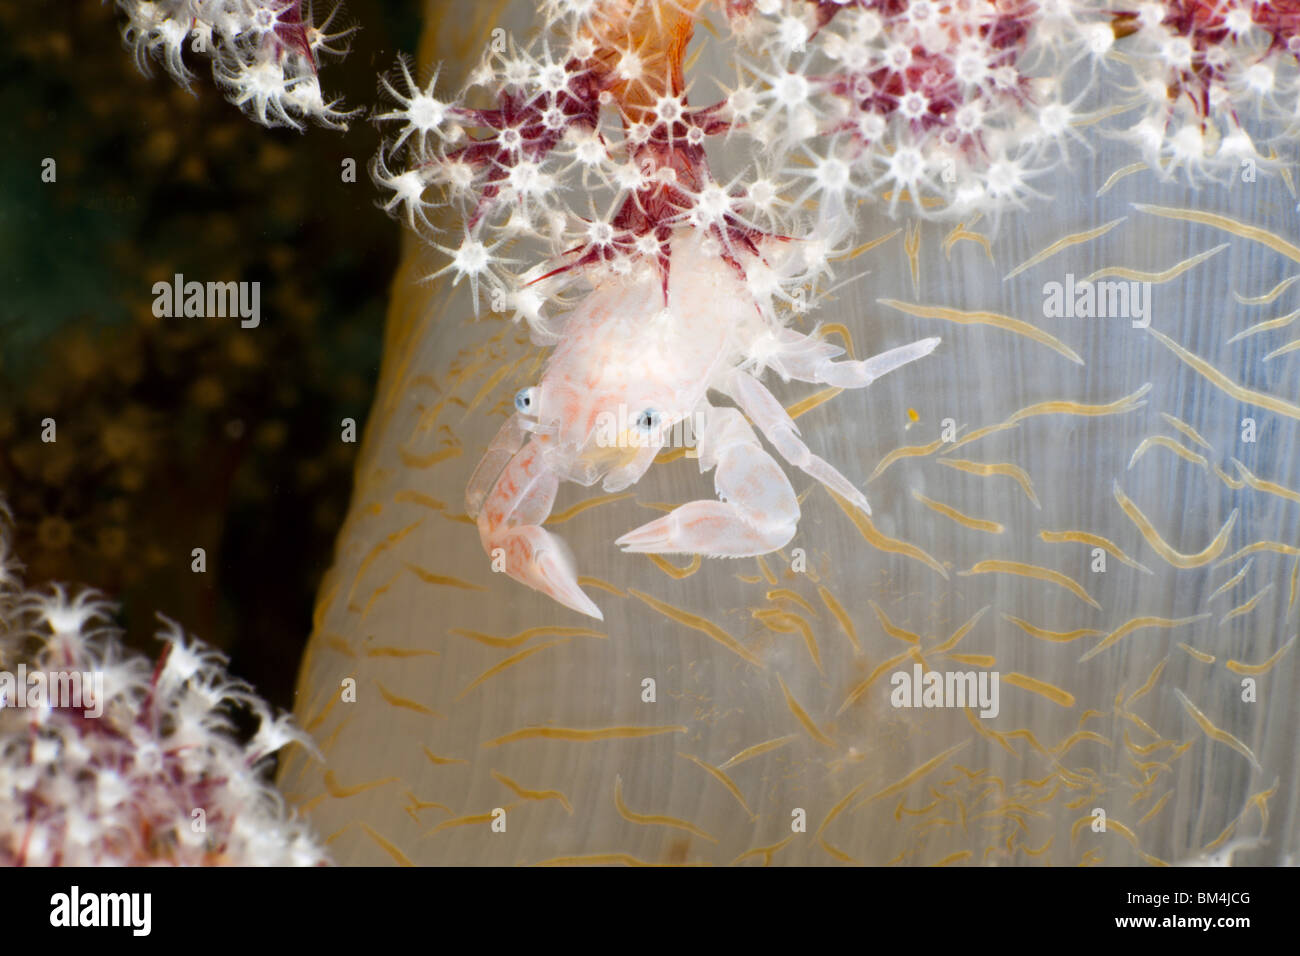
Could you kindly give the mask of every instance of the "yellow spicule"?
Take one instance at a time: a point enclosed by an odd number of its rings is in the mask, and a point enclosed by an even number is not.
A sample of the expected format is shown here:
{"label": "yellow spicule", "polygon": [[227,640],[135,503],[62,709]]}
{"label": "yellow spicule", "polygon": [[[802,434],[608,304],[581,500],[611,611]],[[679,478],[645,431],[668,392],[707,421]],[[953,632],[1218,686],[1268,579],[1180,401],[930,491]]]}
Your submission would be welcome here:
{"label": "yellow spicule", "polygon": [[900,554],[921,562],[940,574],[944,579],[948,578],[947,570],[940,562],[914,545],[882,534],[868,517],[831,490],[829,494],[857,527],[862,537],[877,549],[884,552]]}
{"label": "yellow spicule", "polygon": [[1161,418],[1190,439],[1196,444],[1209,451],[1213,451],[1212,446],[1192,427],[1180,419],[1165,412],[1161,412]]}
{"label": "yellow spicule", "polygon": [[955,508],[928,498],[913,488],[912,496],[930,509],[970,529],[995,534],[1001,534],[1005,529],[1001,523],[985,519],[979,519],[964,514]]}
{"label": "yellow spicule", "polygon": [[1288,603],[1288,612],[1292,609],[1296,607],[1297,597],[1300,593],[1300,558],[1298,558],[1293,567],[1290,584]]}
{"label": "yellow spicule", "polygon": [[792,419],[796,419],[810,411],[824,404],[839,395],[844,390],[837,387],[830,387],[815,393],[788,406],[786,410]]}
{"label": "yellow spicule", "polygon": [[1034,489],[1032,481],[1023,468],[1011,463],[985,463],[959,459],[941,458],[939,463],[958,470],[982,477],[1008,477],[1014,479],[1021,487],[1027,497],[1037,508],[1042,508]]}
{"label": "yellow spicule", "polygon": [[1169,337],[1153,328],[1146,330],[1186,364],[1227,395],[1240,401],[1251,404],[1295,420],[1300,420],[1300,406],[1281,398],[1240,385],[1210,363],[1189,351]]}
{"label": "yellow spicule", "polygon": [[924,445],[907,446],[896,448],[884,457],[868,478],[869,483],[878,477],[894,462],[904,458],[926,456],[932,454],[945,444],[941,438]]}
{"label": "yellow spicule", "polygon": [[699,827],[685,820],[661,814],[645,814],[632,811],[625,803],[622,796],[622,776],[615,776],[614,800],[619,813],[624,819],[637,824],[651,826],[664,826],[679,829],[715,844],[719,841]]}
{"label": "yellow spicule", "polygon": [[[1006,683],[1040,695],[1063,707],[1072,707],[1075,703],[1074,695],[1045,681],[1017,673],[1012,673],[1003,676],[1002,680]],[[1068,750],[1077,739],[1087,739],[1100,740],[1098,736],[1087,731],[1081,731],[1072,736],[1067,743],[1061,745],[1062,750]]]}
{"label": "yellow spicule", "polygon": [[1120,217],[1098,227],[1065,236],[1052,242],[1020,264],[1004,277],[1004,281],[1012,278],[1024,271],[1044,261],[1067,248],[1102,237],[1117,226],[1126,221],[1127,217]]}
{"label": "yellow spicule", "polygon": [[720,768],[712,765],[691,754],[679,752],[678,756],[688,760],[705,770],[720,783],[732,795],[745,811],[752,822],[757,819],[755,815],[750,809],[741,792],[732,779]]}
{"label": "yellow spicule", "polygon": [[1264,320],[1251,326],[1236,334],[1227,340],[1228,344],[1233,344],[1249,337],[1265,332],[1289,326],[1293,322],[1300,317],[1300,308],[1291,312],[1272,319]]}
{"label": "yellow spicule", "polygon": [[1233,296],[1239,304],[1256,306],[1272,303],[1295,282],[1300,280],[1300,274],[1283,279],[1269,291],[1260,295],[1252,297],[1246,297],[1234,291]]}
{"label": "yellow spicule", "polygon": [[1085,281],[1092,282],[1103,278],[1118,277],[1133,281],[1162,284],[1180,276],[1228,248],[1229,243],[1223,243],[1202,253],[1194,255],[1164,270],[1153,272],[1137,270],[1121,266],[1106,267],[1089,274]]}
{"label": "yellow spicule", "polygon": [[1017,575],[1054,584],[1067,590],[1086,603],[1099,610],[1101,606],[1077,582],[1060,572],[1027,563],[997,559],[988,559],[979,562],[968,571],[960,572],[963,576],[989,573]]}
{"label": "yellow spicule", "polygon": [[1146,162],[1135,162],[1119,169],[1110,175],[1095,195],[1099,198],[1111,189],[1121,180],[1135,173],[1151,169]]}
{"label": "yellow spicule", "polygon": [[1204,713],[1192,703],[1180,689],[1175,689],[1178,698],[1197,725],[1210,739],[1226,744],[1246,757],[1257,770],[1261,768],[1255,755],[1251,749],[1234,735],[1214,725]]}
{"label": "yellow spicule", "polygon": [[1111,632],[1099,643],[1079,658],[1080,663],[1090,659],[1136,631],[1145,628],[1156,627],[1165,629],[1179,627],[1205,619],[1210,615],[1200,615],[1195,617],[1172,620],[1154,616],[1142,616],[1131,619]]}
{"label": "yellow spicule", "polygon": [[[942,246],[946,258],[950,259],[952,250],[956,243],[960,241],[971,241],[979,244],[987,256],[990,264],[994,263],[994,256],[991,242],[988,236],[967,228],[967,222],[960,223],[944,238]],[[978,213],[969,225],[973,227],[978,221],[980,217]]]}
{"label": "yellow spicule", "polygon": [[747,760],[763,755],[781,747],[796,739],[797,734],[791,734],[763,742],[748,747],[734,755],[721,765],[722,769],[742,763]]}
{"label": "yellow spicule", "polygon": [[1245,484],[1253,489],[1267,493],[1295,503],[1300,504],[1300,492],[1285,487],[1277,483],[1257,478],[1247,467],[1235,458],[1230,458],[1231,462],[1238,471]]}
{"label": "yellow spicule", "polygon": [[1219,596],[1228,592],[1244,579],[1254,561],[1254,558],[1249,558],[1239,571],[1227,580],[1214,591],[1210,595],[1207,599],[1207,604]]}
{"label": "yellow spicule", "polygon": [[752,616],[761,621],[765,627],[777,633],[797,633],[802,637],[812,662],[819,673],[824,675],[825,671],[822,662],[820,647],[816,639],[811,623],[804,617],[796,613],[782,611],[776,608],[760,608],[752,610]]}
{"label": "yellow spicule", "polygon": [[568,798],[561,792],[557,790],[532,790],[524,788],[503,774],[493,770],[491,775],[522,799],[543,801],[553,799],[558,801],[570,816],[573,812],[573,808]]}
{"label": "yellow spicule", "polygon": [[1246,675],[1258,675],[1268,673],[1297,641],[1297,636],[1294,636],[1261,664],[1253,665],[1245,664],[1232,659],[1225,663],[1225,667],[1235,673]]}
{"label": "yellow spicule", "polygon": [[1208,470],[1208,462],[1205,457],[1194,452],[1168,437],[1161,435],[1153,435],[1144,439],[1131,456],[1128,467],[1130,470],[1152,447],[1162,447],[1167,449],[1185,460]]}
{"label": "yellow spicule", "polygon": [[[1124,414],[1146,405],[1140,399],[1149,392],[1152,386],[1148,383],[1129,395],[1110,403],[1099,405],[1090,405],[1064,399],[1041,402],[1023,408],[1001,422],[979,428],[963,437],[950,441],[940,438],[928,444],[898,447],[883,457],[868,479],[869,483],[874,480],[896,461],[906,458],[928,456],[942,448],[952,451],[964,445],[1000,432],[1016,428],[1022,421],[1042,415],[1059,414],[1093,417]],[[1028,485],[1027,477],[1022,486]]]}
{"label": "yellow spicule", "polygon": [[492,677],[544,650],[562,645],[568,642],[570,638],[562,638],[557,640],[542,643],[516,653],[494,665],[479,675],[467,685],[457,698],[458,701]]}
{"label": "yellow spicule", "polygon": [[1223,552],[1239,513],[1235,509],[1213,540],[1200,553],[1188,554],[1176,550],[1165,541],[1147,518],[1122,490],[1116,480],[1113,486],[1114,497],[1124,512],[1142,533],[1154,550],[1172,566],[1181,569],[1195,568],[1207,564]]}
{"label": "yellow spicule", "polygon": [[1040,532],[1039,536],[1043,541],[1051,543],[1080,543],[1096,548],[1101,548],[1126,565],[1148,574],[1154,573],[1128,556],[1115,544],[1107,538],[1089,532],[1077,531],[1045,531]]}
{"label": "yellow spicule", "polygon": [[1214,567],[1219,567],[1236,561],[1245,556],[1268,552],[1291,556],[1300,556],[1300,547],[1289,545],[1283,542],[1271,540],[1255,542],[1240,549],[1227,558],[1218,562]]}
{"label": "yellow spicule", "polygon": [[727,632],[712,622],[698,615],[636,590],[628,592],[667,617],[695,630],[700,631],[750,664],[759,667],[763,666],[761,661]]}
{"label": "yellow spicule", "polygon": [[1290,353],[1295,351],[1300,350],[1300,339],[1295,339],[1282,346],[1275,349],[1264,356],[1263,361],[1267,361]]}
{"label": "yellow spicule", "polygon": [[1264,245],[1293,261],[1300,263],[1300,247],[1280,236],[1267,230],[1218,214],[1191,209],[1165,207],[1151,204],[1135,203],[1134,207],[1143,212],[1157,216],[1205,224]]}
{"label": "yellow spicule", "polygon": [[1012,332],[1051,348],[1076,364],[1083,365],[1084,361],[1075,351],[1055,337],[1030,323],[1007,315],[988,311],[968,311],[943,306],[917,305],[887,298],[879,299],[880,303],[907,314],[921,318],[940,319],[960,325],[986,325]]}
{"label": "yellow spicule", "polygon": [[1253,611],[1263,597],[1272,590],[1274,584],[1270,583],[1245,602],[1227,612],[1219,622],[1220,627],[1232,619],[1249,614]]}

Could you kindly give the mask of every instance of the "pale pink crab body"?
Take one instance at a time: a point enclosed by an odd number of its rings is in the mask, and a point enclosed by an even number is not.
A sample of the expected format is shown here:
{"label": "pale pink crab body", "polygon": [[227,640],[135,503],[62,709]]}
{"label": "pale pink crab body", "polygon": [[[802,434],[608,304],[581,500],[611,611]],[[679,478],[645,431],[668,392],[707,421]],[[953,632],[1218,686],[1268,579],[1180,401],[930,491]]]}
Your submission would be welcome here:
{"label": "pale pink crab body", "polygon": [[[583,613],[601,618],[600,610],[579,588],[573,561],[562,541],[543,529],[561,480],[618,491],[638,482],[677,425],[687,419],[700,423],[698,450],[701,471],[714,470],[719,499],[689,502],[618,539],[625,551],[740,557],[769,553],[792,539],[800,516],[796,495],[782,468],[760,445],[751,421],[785,459],[868,511],[866,499],[848,479],[807,449],[785,410],[755,377],[769,366],[785,378],[860,388],[887,371],[929,353],[940,340],[927,339],[861,362],[832,362],[843,350],[782,326],[768,302],[759,300],[736,267],[706,238],[685,230],[674,237],[667,293],[657,268],[605,280],[567,318],[539,385],[518,394],[515,413],[500,430],[472,477],[467,493],[467,510],[476,519],[484,547],[512,577]],[[710,405],[710,391],[732,399],[738,408]]]}

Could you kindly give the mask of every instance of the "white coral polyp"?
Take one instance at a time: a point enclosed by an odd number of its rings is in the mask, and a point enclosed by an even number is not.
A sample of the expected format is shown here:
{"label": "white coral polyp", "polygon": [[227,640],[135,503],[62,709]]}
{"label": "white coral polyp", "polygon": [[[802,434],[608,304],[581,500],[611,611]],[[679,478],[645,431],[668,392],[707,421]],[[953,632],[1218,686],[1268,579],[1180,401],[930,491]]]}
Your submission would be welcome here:
{"label": "white coral polyp", "polygon": [[[258,763],[291,741],[311,747],[309,738],[225,673],[223,658],[166,621],[158,637],[169,644],[167,661],[155,679],[150,661],[123,648],[116,633],[104,623],[115,609],[92,591],[25,591],[9,545],[9,530],[0,504],[0,656],[11,675],[21,662],[28,673],[76,673],[102,679],[103,701],[49,699],[36,708],[27,700],[7,699],[0,708],[0,866],[209,865],[317,865],[329,862],[322,847],[288,810]],[[231,733],[228,708],[250,704],[261,723],[249,744],[243,744]]]}
{"label": "white coral polyp", "polygon": [[344,130],[351,114],[337,109],[338,100],[326,101],[316,75],[321,54],[341,55],[346,51],[331,45],[345,39],[352,30],[329,32],[337,7],[318,25],[302,15],[299,0],[116,0],[116,5],[126,16],[121,32],[142,71],[148,72],[149,58],[157,59],[177,82],[188,88],[193,77],[184,62],[186,53],[212,58],[214,76],[232,101],[261,125],[302,129],[306,121]]}

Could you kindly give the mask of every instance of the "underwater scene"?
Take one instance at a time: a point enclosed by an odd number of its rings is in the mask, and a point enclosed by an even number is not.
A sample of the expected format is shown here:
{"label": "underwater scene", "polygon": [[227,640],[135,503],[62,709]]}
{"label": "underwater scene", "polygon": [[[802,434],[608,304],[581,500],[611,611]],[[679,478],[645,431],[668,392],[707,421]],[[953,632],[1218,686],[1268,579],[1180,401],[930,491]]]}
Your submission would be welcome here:
{"label": "underwater scene", "polygon": [[1293,0],[352,0],[344,11],[328,0],[0,0],[6,125],[0,244],[0,861],[7,865],[1034,867],[1292,866],[1299,851],[1300,612],[1300,6]]}

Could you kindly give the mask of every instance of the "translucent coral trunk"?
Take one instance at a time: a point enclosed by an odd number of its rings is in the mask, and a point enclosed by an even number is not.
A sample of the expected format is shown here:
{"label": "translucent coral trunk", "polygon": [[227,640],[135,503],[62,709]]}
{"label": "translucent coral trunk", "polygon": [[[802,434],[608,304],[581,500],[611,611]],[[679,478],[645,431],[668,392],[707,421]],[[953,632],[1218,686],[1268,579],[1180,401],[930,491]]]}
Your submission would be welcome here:
{"label": "translucent coral trunk", "polygon": [[[862,390],[831,395],[808,386],[775,385],[811,448],[865,487],[875,513],[850,515],[809,478],[794,477],[804,512],[793,542],[761,560],[671,560],[618,553],[613,540],[665,508],[713,493],[691,457],[674,450],[621,496],[565,484],[553,515],[605,617],[596,623],[494,572],[461,505],[466,482],[519,389],[534,382],[543,352],[501,315],[473,316],[468,288],[418,281],[440,265],[414,243],[395,281],[381,384],[366,431],[354,500],[321,595],[295,716],[322,744],[324,765],[296,750],[280,778],[341,863],[532,864],[548,861],[691,863],[1021,865],[1177,861],[1292,863],[1296,850],[1296,633],[1300,626],[1300,379],[1285,322],[1228,340],[1293,309],[1300,254],[1294,195],[1278,176],[1195,190],[1137,170],[1110,180],[1132,157],[1104,141],[1043,186],[1051,201],[1005,217],[997,234],[867,212],[860,241],[882,240],[836,268],[849,282],[815,315],[859,357],[931,334],[945,338],[939,352]],[[998,674],[998,710],[897,706],[895,675],[912,669]],[[425,57],[473,61],[493,26],[526,27],[477,3],[431,3]],[[1101,270],[1143,300],[1110,317],[1061,316],[1051,303]]]}

